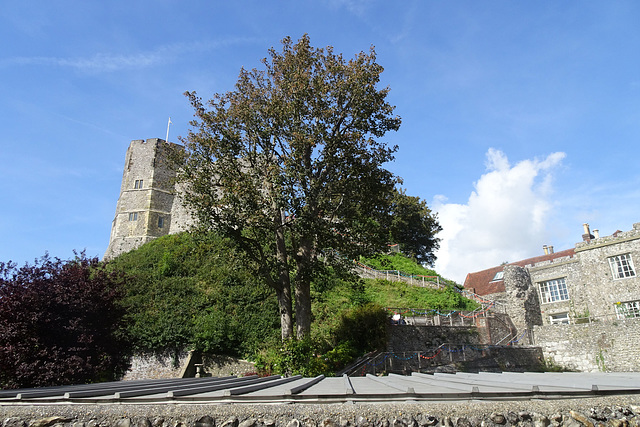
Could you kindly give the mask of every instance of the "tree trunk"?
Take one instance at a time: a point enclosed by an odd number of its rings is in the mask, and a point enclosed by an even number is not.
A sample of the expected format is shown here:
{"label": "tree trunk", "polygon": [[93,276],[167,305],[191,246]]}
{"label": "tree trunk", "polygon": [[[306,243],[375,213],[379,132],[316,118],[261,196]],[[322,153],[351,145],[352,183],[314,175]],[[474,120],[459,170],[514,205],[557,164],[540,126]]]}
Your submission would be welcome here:
{"label": "tree trunk", "polygon": [[303,238],[300,243],[300,247],[297,254],[296,259],[297,268],[295,280],[295,308],[296,316],[297,338],[301,339],[309,335],[311,330],[311,299],[310,295],[311,267],[313,253],[311,240],[307,238]]}
{"label": "tree trunk", "polygon": [[279,263],[278,270],[278,286],[276,289],[279,307],[281,323],[281,334],[283,342],[293,337],[293,322],[292,313],[291,286],[288,265],[288,258],[284,230],[282,226],[282,212],[278,211],[277,217],[273,219],[281,225],[276,228],[275,234],[277,257]]}
{"label": "tree trunk", "polygon": [[296,324],[297,330],[297,338],[301,339],[309,335],[311,330],[311,309],[310,286],[309,281],[304,280],[296,282],[295,295]]}
{"label": "tree trunk", "polygon": [[293,337],[292,305],[290,286],[285,288],[276,290],[279,308],[281,325],[281,335],[283,342]]}

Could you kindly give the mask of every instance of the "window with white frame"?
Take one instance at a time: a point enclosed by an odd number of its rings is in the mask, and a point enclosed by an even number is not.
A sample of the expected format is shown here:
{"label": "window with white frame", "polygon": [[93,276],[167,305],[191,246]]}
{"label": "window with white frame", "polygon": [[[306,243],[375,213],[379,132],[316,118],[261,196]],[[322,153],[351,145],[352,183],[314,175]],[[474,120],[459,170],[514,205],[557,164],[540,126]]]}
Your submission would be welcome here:
{"label": "window with white frame", "polygon": [[567,312],[562,313],[550,314],[550,323],[553,324],[568,324],[570,323],[569,319],[569,315],[570,314]]}
{"label": "window with white frame", "polygon": [[565,278],[561,278],[539,283],[539,290],[542,303],[548,303],[567,300],[569,299],[568,294]]}
{"label": "window with white frame", "polygon": [[492,280],[493,281],[503,280],[504,275],[504,271],[500,271],[498,272],[497,272]]}
{"label": "window with white frame", "polygon": [[625,254],[621,255],[615,256],[608,258],[612,273],[614,279],[620,279],[630,277],[635,277],[636,275],[633,264],[632,259],[630,254]]}
{"label": "window with white frame", "polygon": [[142,189],[143,187],[143,180],[141,179],[139,180],[135,180],[134,187],[134,189]]}
{"label": "window with white frame", "polygon": [[130,213],[129,214],[129,221],[137,221],[138,217],[138,213],[136,212],[132,212]]}
{"label": "window with white frame", "polygon": [[633,301],[616,303],[615,307],[617,316],[618,319],[629,318],[640,318],[640,301],[636,300],[637,301]]}

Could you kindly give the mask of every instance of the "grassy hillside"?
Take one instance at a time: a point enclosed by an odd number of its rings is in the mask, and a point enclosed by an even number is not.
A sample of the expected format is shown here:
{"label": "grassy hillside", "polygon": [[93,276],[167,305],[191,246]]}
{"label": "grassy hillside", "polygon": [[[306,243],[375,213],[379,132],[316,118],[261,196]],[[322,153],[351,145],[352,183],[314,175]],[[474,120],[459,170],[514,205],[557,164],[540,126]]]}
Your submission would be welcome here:
{"label": "grassy hillside", "polygon": [[444,278],[435,271],[424,267],[413,260],[399,253],[395,253],[393,254],[380,254],[371,258],[361,258],[360,262],[365,265],[377,270],[396,270],[408,275],[425,276],[435,276],[439,278],[440,283],[454,286],[457,285],[454,281]]}
{"label": "grassy hillside", "polygon": [[[304,342],[294,342],[283,345],[279,341],[279,317],[274,292],[263,284],[248,267],[249,263],[227,242],[217,236],[199,237],[185,233],[159,238],[134,251],[121,255],[110,263],[111,267],[122,271],[129,277],[123,305],[127,308],[128,331],[136,351],[147,352],[189,349],[254,358],[266,372],[299,372],[308,375],[331,372],[363,353],[384,345],[387,314],[383,307],[431,308],[455,310],[473,309],[475,305],[452,289],[436,290],[380,280],[365,280],[338,275],[330,268],[312,282],[312,299],[313,325],[311,339]],[[412,274],[436,275],[403,256],[377,258],[378,266],[405,271]]]}

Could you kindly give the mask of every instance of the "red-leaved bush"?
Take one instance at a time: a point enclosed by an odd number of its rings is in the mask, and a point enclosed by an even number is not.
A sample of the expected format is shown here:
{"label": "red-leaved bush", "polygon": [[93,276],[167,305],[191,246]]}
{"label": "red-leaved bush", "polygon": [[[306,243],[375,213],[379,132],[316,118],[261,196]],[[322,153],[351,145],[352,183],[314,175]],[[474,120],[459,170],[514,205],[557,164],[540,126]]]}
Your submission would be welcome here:
{"label": "red-leaved bush", "polygon": [[97,258],[87,258],[83,252],[70,260],[52,259],[47,255],[18,269],[14,263],[0,263],[0,387],[5,388],[21,388],[106,381],[118,379],[128,367],[127,343],[121,329],[122,309],[116,304],[121,295],[122,275],[107,271]]}

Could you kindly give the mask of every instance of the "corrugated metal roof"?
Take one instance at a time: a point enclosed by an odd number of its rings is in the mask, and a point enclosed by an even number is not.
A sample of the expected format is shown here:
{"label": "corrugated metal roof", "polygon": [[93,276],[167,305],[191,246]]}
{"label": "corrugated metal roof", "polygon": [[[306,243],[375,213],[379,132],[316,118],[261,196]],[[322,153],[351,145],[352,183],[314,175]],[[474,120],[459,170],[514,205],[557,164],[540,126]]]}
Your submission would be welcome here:
{"label": "corrugated metal roof", "polygon": [[625,373],[480,373],[430,374],[414,373],[407,376],[391,374],[381,377],[370,375],[363,377],[326,377],[305,378],[298,376],[287,377],[273,376],[261,378],[256,376],[242,377],[216,377],[192,379],[125,381],[84,385],[0,391],[0,405],[51,403],[86,404],[111,403],[141,404],[152,403],[283,403],[289,402],[308,403],[403,401],[509,400],[550,399],[587,397],[615,394],[640,394],[640,372]]}

